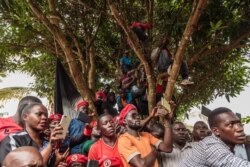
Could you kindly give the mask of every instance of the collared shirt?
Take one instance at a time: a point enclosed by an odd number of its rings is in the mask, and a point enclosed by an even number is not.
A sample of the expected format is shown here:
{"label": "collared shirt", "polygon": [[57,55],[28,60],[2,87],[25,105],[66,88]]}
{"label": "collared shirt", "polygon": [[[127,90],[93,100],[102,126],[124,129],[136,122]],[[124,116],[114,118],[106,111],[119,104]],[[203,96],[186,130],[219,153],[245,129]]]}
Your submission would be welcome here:
{"label": "collared shirt", "polygon": [[190,154],[180,163],[180,167],[250,167],[250,162],[247,161],[237,157],[231,152],[229,147],[219,138],[214,135],[207,137],[196,144],[192,149]]}
{"label": "collared shirt", "polygon": [[192,147],[190,143],[186,143],[184,147],[180,149],[177,145],[173,144],[173,151],[170,153],[160,152],[161,159],[162,165],[164,167],[178,167],[181,160],[187,156],[189,153],[190,155],[190,151]]}
{"label": "collared shirt", "polygon": [[246,149],[244,144],[239,144],[234,147],[234,152],[236,156],[243,159],[248,160]]}

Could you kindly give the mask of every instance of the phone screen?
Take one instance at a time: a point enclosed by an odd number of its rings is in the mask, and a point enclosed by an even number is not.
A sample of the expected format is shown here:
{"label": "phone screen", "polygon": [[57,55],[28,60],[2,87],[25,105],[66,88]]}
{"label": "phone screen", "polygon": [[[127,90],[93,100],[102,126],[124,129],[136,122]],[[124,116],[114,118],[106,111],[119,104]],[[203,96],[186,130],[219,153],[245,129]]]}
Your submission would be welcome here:
{"label": "phone screen", "polygon": [[68,132],[68,128],[71,121],[71,118],[69,116],[63,115],[61,120],[60,123],[60,124],[63,128],[63,133],[61,134],[64,139],[65,139]]}
{"label": "phone screen", "polygon": [[161,100],[161,105],[168,111],[166,112],[171,112],[171,107],[168,101],[163,97]]}

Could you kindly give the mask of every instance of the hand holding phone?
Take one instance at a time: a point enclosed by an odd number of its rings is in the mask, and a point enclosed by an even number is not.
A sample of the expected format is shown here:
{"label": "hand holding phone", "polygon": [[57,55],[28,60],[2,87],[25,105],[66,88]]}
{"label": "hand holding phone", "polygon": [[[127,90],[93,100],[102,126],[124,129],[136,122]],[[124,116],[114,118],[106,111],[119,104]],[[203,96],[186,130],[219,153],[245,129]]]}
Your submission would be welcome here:
{"label": "hand holding phone", "polygon": [[54,149],[55,148],[56,148],[59,142],[61,142],[64,138],[61,136],[63,132],[63,128],[58,124],[59,125],[55,126],[51,132],[50,139],[50,143]]}
{"label": "hand holding phone", "polygon": [[68,132],[68,128],[71,121],[71,118],[69,116],[63,115],[61,121],[60,120],[60,125],[63,129],[62,134],[58,134],[60,137],[61,138],[65,139]]}

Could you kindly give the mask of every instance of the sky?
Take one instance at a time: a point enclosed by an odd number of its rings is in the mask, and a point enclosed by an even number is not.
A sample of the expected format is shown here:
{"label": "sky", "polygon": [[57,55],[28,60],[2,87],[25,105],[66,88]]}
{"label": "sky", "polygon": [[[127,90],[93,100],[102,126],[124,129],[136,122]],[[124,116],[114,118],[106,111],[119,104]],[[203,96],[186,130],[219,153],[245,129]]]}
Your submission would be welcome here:
{"label": "sky", "polygon": [[[234,112],[236,112],[241,113],[242,117],[250,116],[250,108],[248,105],[250,97],[250,82],[245,88],[245,89],[241,94],[234,98],[230,98],[230,103],[227,101],[225,97],[222,98],[218,98],[212,102],[209,105],[205,106],[211,110],[212,110],[218,107],[225,107],[229,108]],[[16,73],[11,73],[7,75],[7,77],[2,79],[2,82],[0,82],[0,88],[15,86],[28,86],[33,83],[34,79],[34,78],[26,74],[24,74],[20,72],[14,72]],[[195,122],[202,119],[202,120],[206,121],[206,118],[200,114],[200,109],[198,108],[193,108],[190,112],[190,118],[189,120],[185,119],[185,123],[192,126]],[[16,111],[18,100],[11,100],[3,104],[4,108],[0,108],[0,113],[4,112],[8,112],[9,116],[13,115]],[[250,124],[248,124],[244,126],[246,134],[250,134]],[[43,104],[47,105],[47,103],[46,99],[42,98],[41,101],[42,99]],[[31,95],[35,95],[37,94],[33,94]]]}
{"label": "sky", "polygon": [[[18,72],[7,74],[7,77],[3,78],[1,78],[2,82],[0,82],[0,90],[1,88],[17,86],[24,87],[28,87],[34,82],[34,78],[29,75],[23,73],[16,71]],[[8,112],[8,115],[11,116],[15,114],[17,108],[18,102],[20,100],[16,99],[15,100],[11,100],[3,103],[1,101],[0,105],[4,105],[2,106],[4,107],[0,108],[0,113],[7,112]],[[43,104],[47,105],[47,101],[45,98],[41,98]],[[31,93],[30,95],[38,96],[36,94],[36,93]]]}

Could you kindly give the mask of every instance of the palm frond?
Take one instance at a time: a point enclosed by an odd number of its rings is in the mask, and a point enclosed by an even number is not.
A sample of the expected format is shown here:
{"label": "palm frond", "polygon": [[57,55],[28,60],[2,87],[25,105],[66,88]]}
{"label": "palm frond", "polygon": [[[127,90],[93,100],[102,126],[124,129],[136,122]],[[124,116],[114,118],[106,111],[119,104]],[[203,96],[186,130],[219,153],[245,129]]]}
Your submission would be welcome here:
{"label": "palm frond", "polygon": [[26,95],[31,93],[33,89],[28,87],[8,87],[0,89],[0,102],[6,102],[13,99],[19,99]]}

